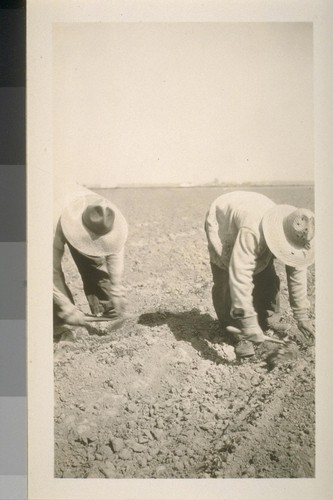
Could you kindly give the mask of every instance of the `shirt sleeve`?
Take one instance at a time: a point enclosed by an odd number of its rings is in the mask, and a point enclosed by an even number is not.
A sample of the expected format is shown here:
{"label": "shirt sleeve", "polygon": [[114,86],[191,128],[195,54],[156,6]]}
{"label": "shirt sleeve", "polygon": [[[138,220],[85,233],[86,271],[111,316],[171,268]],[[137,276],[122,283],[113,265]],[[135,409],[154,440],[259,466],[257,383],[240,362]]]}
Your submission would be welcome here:
{"label": "shirt sleeve", "polygon": [[256,251],[258,247],[258,243],[256,235],[250,230],[246,228],[241,228],[238,233],[231,256],[229,267],[229,277],[231,300],[232,305],[231,312],[231,316],[235,318],[245,318],[257,316],[253,304],[252,294],[253,290],[253,275],[256,265]]}
{"label": "shirt sleeve", "polygon": [[64,253],[65,243],[65,239],[62,231],[60,222],[58,222],[54,236],[53,247],[53,299],[56,304],[63,310],[70,311],[76,309],[72,301],[70,293],[66,284],[61,264]]}
{"label": "shirt sleeve", "polygon": [[298,269],[290,266],[286,266],[287,281],[288,285],[290,306],[292,307],[294,317],[297,321],[305,319],[308,319],[308,310],[310,307],[310,303],[307,297],[307,269]]}
{"label": "shirt sleeve", "polygon": [[216,216],[216,208],[214,204],[208,212],[206,216],[205,227],[208,243],[209,247],[214,250],[218,258],[221,258],[222,252],[222,244],[221,240],[219,236],[219,225]]}
{"label": "shirt sleeve", "polygon": [[111,255],[106,256],[106,266],[109,274],[111,285],[111,294],[115,297],[122,297],[124,294],[124,288],[122,282],[123,278],[124,266],[124,247],[119,252],[110,254]]}

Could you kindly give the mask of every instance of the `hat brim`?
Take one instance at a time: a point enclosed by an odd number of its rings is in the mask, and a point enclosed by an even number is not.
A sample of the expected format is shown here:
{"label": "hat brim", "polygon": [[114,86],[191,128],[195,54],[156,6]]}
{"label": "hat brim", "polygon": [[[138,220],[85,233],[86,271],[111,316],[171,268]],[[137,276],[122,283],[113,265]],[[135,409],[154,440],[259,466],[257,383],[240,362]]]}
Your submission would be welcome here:
{"label": "hat brim", "polygon": [[100,236],[92,232],[83,224],[82,215],[87,206],[94,203],[105,202],[105,199],[97,195],[93,194],[92,195],[82,196],[67,206],[63,211],[60,218],[62,229],[66,239],[71,245],[81,253],[89,256],[98,257],[107,256],[114,252],[119,252],[125,243],[127,236],[127,225],[125,220],[119,211],[111,202],[107,204],[115,213],[114,223],[112,229],[109,233]]}
{"label": "hat brim", "polygon": [[286,237],[283,226],[283,222],[286,216],[296,210],[296,207],[288,205],[276,205],[264,214],[262,221],[262,226],[265,239],[268,246],[273,255],[286,265],[297,268],[305,268],[313,264],[315,259],[314,250],[314,239],[312,239],[309,245],[309,248],[301,248],[293,244]]}

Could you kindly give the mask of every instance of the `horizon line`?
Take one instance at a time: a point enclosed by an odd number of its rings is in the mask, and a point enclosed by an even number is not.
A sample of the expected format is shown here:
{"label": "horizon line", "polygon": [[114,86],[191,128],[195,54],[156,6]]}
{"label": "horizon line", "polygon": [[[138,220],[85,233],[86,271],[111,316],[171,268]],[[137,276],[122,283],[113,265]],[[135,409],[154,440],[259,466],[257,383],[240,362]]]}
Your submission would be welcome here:
{"label": "horizon line", "polygon": [[92,189],[116,189],[139,188],[156,188],[167,187],[180,188],[209,187],[220,187],[224,188],[233,187],[243,187],[264,186],[268,187],[299,186],[314,186],[314,180],[305,181],[295,180],[293,181],[286,181],[248,182],[212,183],[185,183],[187,182],[179,183],[125,183],[114,185],[95,185],[81,184],[85,187]]}

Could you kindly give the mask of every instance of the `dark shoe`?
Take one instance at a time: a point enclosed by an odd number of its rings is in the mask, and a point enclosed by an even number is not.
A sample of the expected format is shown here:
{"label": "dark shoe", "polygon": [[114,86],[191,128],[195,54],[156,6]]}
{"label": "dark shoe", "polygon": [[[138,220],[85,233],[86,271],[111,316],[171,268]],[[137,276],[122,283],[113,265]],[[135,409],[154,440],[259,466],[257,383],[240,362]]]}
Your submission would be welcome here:
{"label": "dark shoe", "polygon": [[240,340],[235,346],[235,353],[237,358],[244,358],[253,356],[255,353],[254,347],[252,342],[245,340]]}

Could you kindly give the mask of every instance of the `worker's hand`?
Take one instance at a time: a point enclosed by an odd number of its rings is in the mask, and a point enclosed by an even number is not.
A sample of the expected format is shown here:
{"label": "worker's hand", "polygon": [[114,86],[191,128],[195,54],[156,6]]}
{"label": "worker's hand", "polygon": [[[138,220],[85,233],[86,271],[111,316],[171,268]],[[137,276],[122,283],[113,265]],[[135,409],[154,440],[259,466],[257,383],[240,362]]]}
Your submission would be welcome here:
{"label": "worker's hand", "polygon": [[59,317],[63,320],[65,324],[77,326],[82,326],[86,324],[85,315],[79,310],[73,307],[72,309],[59,312]]}
{"label": "worker's hand", "polygon": [[315,336],[315,332],[314,327],[312,320],[308,319],[304,320],[299,320],[297,325],[302,334],[307,338],[312,338]]}

